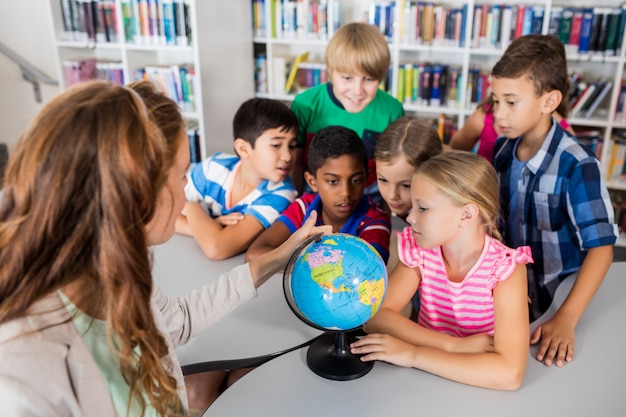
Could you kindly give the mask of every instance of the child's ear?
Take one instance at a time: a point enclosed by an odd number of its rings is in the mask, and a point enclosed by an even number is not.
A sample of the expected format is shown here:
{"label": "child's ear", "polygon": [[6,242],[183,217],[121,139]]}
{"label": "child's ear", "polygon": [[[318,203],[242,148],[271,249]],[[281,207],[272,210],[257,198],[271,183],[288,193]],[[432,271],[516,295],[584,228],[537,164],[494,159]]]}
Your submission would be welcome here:
{"label": "child's ear", "polygon": [[304,178],[306,182],[309,186],[313,192],[317,193],[318,191],[316,178],[310,172],[306,171],[304,173]]}
{"label": "child's ear", "polygon": [[561,92],[557,90],[553,90],[545,94],[544,101],[544,112],[551,114],[557,109],[563,98]]}
{"label": "child's ear", "polygon": [[462,212],[461,213],[461,219],[462,224],[469,223],[473,221],[479,217],[479,211],[478,207],[474,204],[466,204],[463,208]]}
{"label": "child's ear", "polygon": [[237,138],[234,142],[234,147],[237,154],[241,159],[244,159],[248,157],[252,148],[251,144],[247,141],[246,140],[241,138]]}

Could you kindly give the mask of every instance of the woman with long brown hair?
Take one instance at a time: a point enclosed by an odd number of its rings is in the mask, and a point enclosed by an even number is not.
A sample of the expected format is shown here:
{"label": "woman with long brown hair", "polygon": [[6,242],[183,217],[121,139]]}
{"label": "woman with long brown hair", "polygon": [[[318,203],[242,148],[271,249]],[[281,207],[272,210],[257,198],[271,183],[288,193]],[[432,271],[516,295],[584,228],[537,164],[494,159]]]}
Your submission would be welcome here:
{"label": "woman with long brown hair", "polygon": [[183,206],[189,150],[183,121],[175,104],[144,81],[125,88],[102,82],[91,82],[65,91],[45,105],[18,143],[8,165],[0,210],[0,394],[3,410],[10,415],[116,416],[187,415],[187,403],[181,370],[173,350],[256,294],[256,288],[284,266],[290,253],[311,234],[322,231],[309,222],[278,249],[253,262],[236,267],[215,282],[177,301],[168,299],[153,285],[149,246],[167,241],[174,232],[174,223]]}

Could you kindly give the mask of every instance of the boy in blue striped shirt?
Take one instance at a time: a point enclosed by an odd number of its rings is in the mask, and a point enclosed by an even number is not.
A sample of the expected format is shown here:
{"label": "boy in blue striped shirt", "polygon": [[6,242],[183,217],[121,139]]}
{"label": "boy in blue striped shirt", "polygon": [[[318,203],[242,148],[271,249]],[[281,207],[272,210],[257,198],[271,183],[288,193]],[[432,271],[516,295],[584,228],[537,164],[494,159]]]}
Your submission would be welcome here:
{"label": "boy in blue striped shirt", "polygon": [[228,258],[245,251],[255,238],[273,223],[281,213],[296,198],[296,191],[289,176],[294,156],[298,131],[298,121],[295,115],[287,106],[276,100],[253,98],[243,102],[234,116],[233,127],[235,155],[218,152],[194,167],[187,175],[187,183],[185,190],[187,202],[176,224],[176,232],[193,236],[208,258],[216,260]]}

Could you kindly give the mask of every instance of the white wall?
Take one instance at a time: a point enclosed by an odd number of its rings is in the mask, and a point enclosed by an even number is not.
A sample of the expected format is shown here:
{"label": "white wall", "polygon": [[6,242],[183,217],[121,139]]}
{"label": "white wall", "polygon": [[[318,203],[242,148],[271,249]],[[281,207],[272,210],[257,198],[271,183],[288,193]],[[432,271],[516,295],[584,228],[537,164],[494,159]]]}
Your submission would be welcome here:
{"label": "white wall", "polygon": [[[52,27],[47,0],[20,0],[14,1],[0,0],[0,42],[51,78],[57,79],[52,37]],[[40,84],[42,95],[42,103],[37,104],[31,83],[23,80],[18,66],[14,64],[4,55],[0,53],[0,141],[8,144],[11,153],[17,139],[25,129],[44,103],[59,92],[59,87]]]}

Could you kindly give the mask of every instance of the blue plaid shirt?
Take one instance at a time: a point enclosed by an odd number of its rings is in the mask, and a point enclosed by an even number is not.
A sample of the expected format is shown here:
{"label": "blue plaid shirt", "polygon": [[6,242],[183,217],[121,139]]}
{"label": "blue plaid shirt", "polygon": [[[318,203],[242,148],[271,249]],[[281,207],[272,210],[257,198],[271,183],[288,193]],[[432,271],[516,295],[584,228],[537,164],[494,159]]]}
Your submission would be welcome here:
{"label": "blue plaid shirt", "polygon": [[[528,289],[531,302],[531,319],[535,319],[548,309],[558,285],[565,277],[579,270],[588,249],[615,244],[618,234],[617,226],[614,222],[614,214],[607,188],[600,174],[599,163],[592,152],[567,133],[553,120],[552,127],[538,152],[528,160],[517,182],[520,214],[520,235],[524,244],[531,247],[534,263],[528,265]],[[513,140],[502,137],[496,141],[493,164],[499,173],[502,211],[505,222],[509,217],[511,167],[514,149],[520,138]],[[502,227],[504,242],[509,244],[506,228]]]}

